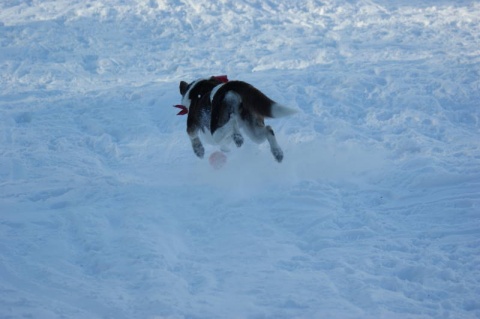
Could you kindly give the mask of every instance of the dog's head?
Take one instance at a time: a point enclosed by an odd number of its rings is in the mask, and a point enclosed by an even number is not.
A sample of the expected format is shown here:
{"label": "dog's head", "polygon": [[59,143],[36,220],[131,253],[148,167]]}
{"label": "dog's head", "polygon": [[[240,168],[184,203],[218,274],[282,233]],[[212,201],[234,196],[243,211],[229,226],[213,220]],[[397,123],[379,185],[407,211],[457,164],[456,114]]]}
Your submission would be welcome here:
{"label": "dog's head", "polygon": [[201,79],[188,83],[184,81],[181,81],[179,87],[180,94],[182,95],[182,100],[180,105],[173,105],[181,110],[177,115],[183,115],[187,114],[192,106],[196,106],[206,96],[211,92],[214,87],[222,83],[228,82],[227,76],[223,75],[221,76],[213,76],[208,79]]}

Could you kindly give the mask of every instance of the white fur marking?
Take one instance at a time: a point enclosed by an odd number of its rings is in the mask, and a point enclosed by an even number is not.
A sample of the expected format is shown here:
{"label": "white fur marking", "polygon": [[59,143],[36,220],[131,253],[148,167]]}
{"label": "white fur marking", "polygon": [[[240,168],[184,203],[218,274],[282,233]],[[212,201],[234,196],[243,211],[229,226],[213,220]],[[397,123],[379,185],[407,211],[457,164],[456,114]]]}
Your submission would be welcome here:
{"label": "white fur marking", "polygon": [[214,142],[219,145],[227,145],[231,143],[232,141],[232,135],[234,131],[234,120],[232,117],[224,126],[220,127],[214,132],[213,137]]}
{"label": "white fur marking", "polygon": [[283,117],[291,115],[297,113],[297,111],[295,110],[280,104],[276,103],[275,102],[272,106],[272,111],[271,109],[272,115],[272,117],[275,118]]}
{"label": "white fur marking", "polygon": [[190,87],[182,98],[182,100],[181,104],[189,109],[191,104],[191,99],[189,98],[190,92],[200,81],[205,80],[203,79],[199,79],[195,81],[194,81]]}
{"label": "white fur marking", "polygon": [[226,100],[228,104],[235,106],[235,112],[239,111],[238,110],[238,107],[240,104],[242,100],[241,101],[241,96],[237,93],[233,91],[228,91],[226,95],[225,96],[225,100]]}
{"label": "white fur marking", "polygon": [[220,84],[214,87],[210,94],[210,101],[212,104],[213,100],[213,99],[218,90],[225,84],[223,83],[224,84]]}

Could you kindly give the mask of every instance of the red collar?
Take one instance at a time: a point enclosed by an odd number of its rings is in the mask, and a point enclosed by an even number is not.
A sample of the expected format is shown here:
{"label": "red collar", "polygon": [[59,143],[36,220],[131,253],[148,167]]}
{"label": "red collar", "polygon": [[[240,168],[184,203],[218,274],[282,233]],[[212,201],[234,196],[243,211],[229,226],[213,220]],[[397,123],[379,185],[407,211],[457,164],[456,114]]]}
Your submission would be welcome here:
{"label": "red collar", "polygon": [[227,83],[229,81],[227,75],[221,75],[219,76],[211,76],[215,79],[223,83]]}

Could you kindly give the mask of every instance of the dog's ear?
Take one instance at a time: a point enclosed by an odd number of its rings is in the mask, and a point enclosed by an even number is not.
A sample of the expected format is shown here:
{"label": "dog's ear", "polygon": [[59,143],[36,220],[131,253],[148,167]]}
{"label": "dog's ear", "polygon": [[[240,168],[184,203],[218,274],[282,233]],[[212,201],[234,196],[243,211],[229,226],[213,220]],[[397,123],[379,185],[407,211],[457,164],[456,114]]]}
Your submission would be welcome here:
{"label": "dog's ear", "polygon": [[181,81],[179,87],[180,92],[182,96],[186,94],[188,86],[188,83],[184,82],[186,81]]}

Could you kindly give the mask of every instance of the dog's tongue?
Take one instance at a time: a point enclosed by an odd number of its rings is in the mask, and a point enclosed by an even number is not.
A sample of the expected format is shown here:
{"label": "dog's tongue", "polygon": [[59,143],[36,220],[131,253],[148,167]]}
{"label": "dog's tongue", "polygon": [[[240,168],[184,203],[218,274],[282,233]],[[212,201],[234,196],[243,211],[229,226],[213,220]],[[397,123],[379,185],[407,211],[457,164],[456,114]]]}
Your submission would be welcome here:
{"label": "dog's tongue", "polygon": [[188,114],[188,110],[187,107],[186,107],[183,105],[174,105],[174,107],[181,109],[179,113],[176,114],[179,115],[183,115]]}
{"label": "dog's tongue", "polygon": [[218,76],[214,76],[212,77],[224,83],[227,83],[229,81],[227,75],[222,75]]}

